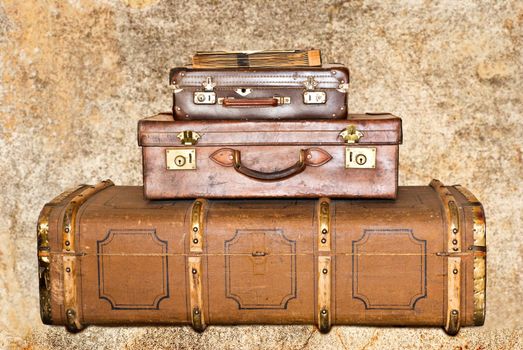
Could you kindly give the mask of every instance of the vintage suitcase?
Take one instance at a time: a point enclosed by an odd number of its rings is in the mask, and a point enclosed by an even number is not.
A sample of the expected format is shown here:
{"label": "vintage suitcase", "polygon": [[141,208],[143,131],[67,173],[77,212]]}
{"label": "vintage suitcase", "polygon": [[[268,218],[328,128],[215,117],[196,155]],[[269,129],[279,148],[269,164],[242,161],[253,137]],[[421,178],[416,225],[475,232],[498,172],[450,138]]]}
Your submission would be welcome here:
{"label": "vintage suitcase", "polygon": [[309,197],[327,196],[332,197],[395,198],[397,189],[398,146],[401,141],[401,119],[389,114],[376,114],[350,115],[350,120],[268,121],[173,121],[170,114],[162,114],[139,121],[138,128],[138,141],[143,151],[144,194],[149,199],[195,198]]}
{"label": "vintage suitcase", "polygon": [[460,186],[446,187],[434,180],[430,186],[400,187],[397,200],[330,200],[326,198],[294,200],[205,200],[147,201],[143,199],[141,187],[118,187],[107,181],[95,186],[83,186],[59,197],[43,208],[38,223],[38,254],[42,321],[47,324],[64,325],[72,331],[91,325],[135,325],[154,324],[191,325],[200,332],[208,325],[263,324],[315,324],[326,333],[332,325],[443,326],[449,334],[456,334],[461,326],[482,325],[485,317],[485,220],[482,206],[470,192]]}
{"label": "vintage suitcase", "polygon": [[341,65],[326,65],[320,67],[211,69],[200,69],[188,67],[180,67],[170,70],[170,85],[173,90],[173,118],[182,120],[231,119],[305,119],[309,118],[320,119],[344,119],[347,115],[347,97],[349,77],[349,70]]}

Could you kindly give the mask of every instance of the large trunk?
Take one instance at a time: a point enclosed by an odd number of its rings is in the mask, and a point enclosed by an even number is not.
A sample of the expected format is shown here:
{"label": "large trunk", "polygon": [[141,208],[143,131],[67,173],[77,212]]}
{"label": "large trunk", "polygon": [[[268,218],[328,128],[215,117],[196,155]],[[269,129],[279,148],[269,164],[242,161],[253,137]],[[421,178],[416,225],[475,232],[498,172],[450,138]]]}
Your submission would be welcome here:
{"label": "large trunk", "polygon": [[138,130],[138,140],[143,152],[144,195],[150,199],[194,198],[201,197],[209,198],[286,197],[395,198],[397,189],[398,149],[401,142],[401,119],[389,114],[369,114],[351,115],[349,120],[264,122],[260,121],[207,121],[175,122],[168,113],[140,120]]}
{"label": "large trunk", "polygon": [[323,331],[328,331],[332,325],[372,325],[441,326],[454,335],[460,326],[479,325],[484,321],[485,265],[485,224],[481,204],[467,191],[459,186],[445,187],[435,180],[431,186],[399,187],[397,200],[330,200],[325,198],[294,200],[210,200],[145,201],[140,187],[121,187],[105,182],[95,187],[84,186],[60,197],[43,208],[38,227],[41,305],[43,322],[65,326],[74,331],[89,325],[168,324],[179,325],[189,324],[201,331],[206,325],[247,324],[315,324]]}

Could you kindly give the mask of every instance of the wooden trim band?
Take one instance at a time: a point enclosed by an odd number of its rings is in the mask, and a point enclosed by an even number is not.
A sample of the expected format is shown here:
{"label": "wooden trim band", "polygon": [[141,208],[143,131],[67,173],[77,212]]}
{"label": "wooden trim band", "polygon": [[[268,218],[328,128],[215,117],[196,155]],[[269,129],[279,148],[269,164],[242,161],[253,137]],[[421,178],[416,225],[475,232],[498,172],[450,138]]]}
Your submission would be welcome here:
{"label": "wooden trim band", "polygon": [[317,205],[318,227],[318,232],[317,236],[318,242],[317,285],[317,326],[321,333],[326,333],[330,331],[332,323],[331,300],[332,276],[331,237],[331,217],[330,200],[327,198],[320,198]]}
{"label": "wooden trim band", "polygon": [[37,231],[37,248],[39,280],[40,310],[41,319],[44,324],[53,324],[51,309],[51,295],[50,258],[49,231],[49,218],[52,211],[52,207],[57,206],[73,193],[85,186],[84,184],[65,191],[44,206],[38,218]]}
{"label": "wooden trim band", "polygon": [[189,289],[189,297],[190,313],[192,328],[198,332],[203,332],[206,327],[206,319],[203,298],[203,269],[202,256],[204,244],[204,215],[207,204],[206,199],[197,199],[193,204],[191,210],[191,215],[189,239],[189,254],[187,258]]}
{"label": "wooden trim band", "polygon": [[78,312],[77,282],[76,278],[77,274],[77,261],[75,241],[76,235],[76,217],[79,210],[84,203],[91,197],[97,193],[115,184],[110,180],[106,180],[94,186],[90,186],[86,187],[67,204],[62,223],[62,231],[63,293],[64,298],[63,303],[65,311],[66,321],[66,328],[72,332],[76,332],[84,328],[81,324]]}
{"label": "wooden trim band", "polygon": [[[461,257],[447,255],[447,301],[446,320],[444,328],[446,333],[450,335],[456,335],[459,331],[461,323]],[[461,230],[460,218],[455,198],[447,188],[438,180],[432,180],[430,185],[439,195],[442,202],[446,218],[447,228],[447,250],[449,254],[461,252]]]}
{"label": "wooden trim band", "polygon": [[473,263],[473,287],[474,293],[473,298],[474,304],[473,319],[474,325],[479,326],[484,324],[486,313],[486,228],[486,221],[483,206],[471,192],[465,188],[459,185],[454,187],[469,201],[472,209],[473,225],[473,243],[474,241],[473,252],[474,256]]}

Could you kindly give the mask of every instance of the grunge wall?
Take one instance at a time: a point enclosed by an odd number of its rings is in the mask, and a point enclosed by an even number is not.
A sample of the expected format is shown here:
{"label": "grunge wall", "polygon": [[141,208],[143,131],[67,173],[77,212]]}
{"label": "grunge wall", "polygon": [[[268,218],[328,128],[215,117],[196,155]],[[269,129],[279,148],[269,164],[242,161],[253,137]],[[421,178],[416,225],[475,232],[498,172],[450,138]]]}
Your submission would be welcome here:
{"label": "grunge wall", "polygon": [[[223,348],[342,348],[353,349],[418,348],[503,349],[523,348],[522,233],[523,119],[523,3],[516,1],[401,1],[395,5],[383,5],[381,1],[241,1],[67,0],[0,0],[0,292],[0,348],[180,348],[218,349]],[[71,185],[110,178],[118,184],[141,184],[141,157],[136,141],[136,122],[142,117],[170,109],[171,98],[167,85],[168,68],[186,63],[195,50],[228,49],[317,47],[323,49],[324,61],[344,63],[351,68],[350,111],[390,111],[404,118],[404,140],[400,155],[400,184],[427,184],[433,176],[448,184],[460,183],[473,191],[484,204],[488,222],[488,301],[486,326],[466,329],[452,339],[439,329],[336,327],[327,335],[321,335],[312,326],[236,327],[212,327],[200,335],[187,328],[90,328],[77,335],[68,334],[62,327],[43,326],[39,320],[35,228],[37,216],[44,203]]]}

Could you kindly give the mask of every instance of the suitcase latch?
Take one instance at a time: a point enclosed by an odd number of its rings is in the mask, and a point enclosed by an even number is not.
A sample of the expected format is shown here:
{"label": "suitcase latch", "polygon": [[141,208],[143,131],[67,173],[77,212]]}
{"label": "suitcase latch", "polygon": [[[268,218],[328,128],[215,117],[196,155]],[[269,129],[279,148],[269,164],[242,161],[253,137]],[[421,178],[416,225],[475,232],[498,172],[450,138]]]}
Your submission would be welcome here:
{"label": "suitcase latch", "polygon": [[307,91],[303,92],[303,100],[304,104],[326,104],[326,92],[322,91],[314,91],[318,84],[318,83],[313,76],[307,77],[307,81],[303,83]]}
{"label": "suitcase latch", "polygon": [[206,77],[206,79],[202,84],[204,91],[195,91],[194,94],[193,102],[196,104],[215,104],[216,102],[216,93],[214,92],[214,88],[217,84],[213,81],[212,77]]}
{"label": "suitcase latch", "polygon": [[359,142],[360,138],[364,136],[363,132],[357,130],[355,126],[354,125],[350,125],[342,131],[340,133],[338,136],[343,138],[346,143],[355,143]]}
{"label": "suitcase latch", "polygon": [[196,132],[190,131],[191,130],[187,130],[179,133],[177,136],[180,140],[183,145],[193,145],[197,144],[198,141],[201,136]]}

